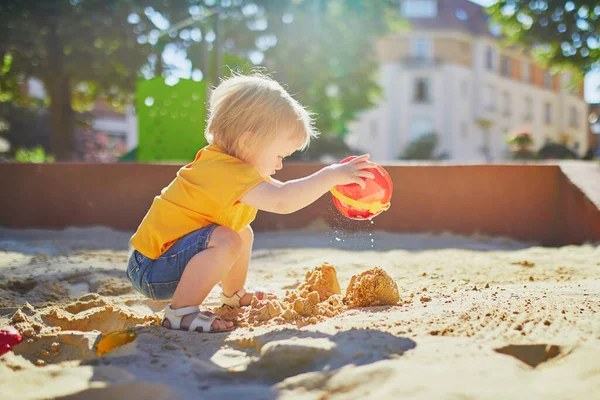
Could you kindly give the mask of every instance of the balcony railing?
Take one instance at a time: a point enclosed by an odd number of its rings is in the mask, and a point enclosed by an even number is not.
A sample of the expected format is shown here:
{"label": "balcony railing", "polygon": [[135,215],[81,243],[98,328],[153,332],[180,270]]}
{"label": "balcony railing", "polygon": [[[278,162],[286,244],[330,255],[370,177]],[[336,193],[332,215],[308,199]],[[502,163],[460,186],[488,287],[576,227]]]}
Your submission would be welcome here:
{"label": "balcony railing", "polygon": [[433,57],[408,56],[401,59],[401,61],[405,66],[410,67],[433,67],[442,64],[441,59]]}

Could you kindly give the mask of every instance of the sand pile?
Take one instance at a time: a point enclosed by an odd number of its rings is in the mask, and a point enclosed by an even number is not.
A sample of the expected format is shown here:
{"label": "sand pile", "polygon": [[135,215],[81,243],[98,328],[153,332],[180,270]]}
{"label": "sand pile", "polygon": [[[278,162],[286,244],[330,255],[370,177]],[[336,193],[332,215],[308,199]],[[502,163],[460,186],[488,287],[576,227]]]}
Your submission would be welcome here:
{"label": "sand pile", "polygon": [[346,290],[346,295],[343,300],[346,305],[351,308],[356,307],[363,307],[387,305],[396,305],[399,301],[399,292],[396,282],[384,271],[380,267],[376,267],[370,270],[365,271],[357,275],[353,275]]}
{"label": "sand pile", "polygon": [[283,300],[259,300],[254,298],[249,307],[235,308],[225,306],[213,310],[216,314],[225,319],[234,321],[239,327],[253,327],[266,324],[275,325],[291,323],[300,326],[314,324],[344,312],[348,308],[387,305],[396,305],[400,299],[397,286],[391,277],[378,267],[353,276],[346,291],[346,296],[342,297],[336,270],[333,266],[325,263],[307,272],[304,283],[294,290],[287,291]]}

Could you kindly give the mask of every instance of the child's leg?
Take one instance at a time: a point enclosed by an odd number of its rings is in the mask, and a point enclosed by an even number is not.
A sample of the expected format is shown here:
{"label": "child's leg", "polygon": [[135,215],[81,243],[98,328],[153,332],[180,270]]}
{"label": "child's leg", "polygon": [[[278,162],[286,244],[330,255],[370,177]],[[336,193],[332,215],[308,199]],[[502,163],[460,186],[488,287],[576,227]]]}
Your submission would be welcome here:
{"label": "child's leg", "polygon": [[[223,294],[230,297],[244,287],[246,281],[254,237],[252,228],[248,226],[238,233],[241,239],[241,244],[239,256],[231,268],[226,276],[222,279],[221,283]],[[254,292],[248,292],[240,300],[240,305],[245,306],[249,305],[251,303]],[[276,296],[271,296],[267,295],[268,298],[273,298]]]}
{"label": "child's leg", "polygon": [[253,231],[250,226],[248,226],[238,233],[241,240],[240,252],[238,257],[233,264],[231,268],[221,281],[222,290],[225,295],[230,296],[244,287],[246,281],[251,254],[254,237]]}
{"label": "child's leg", "polygon": [[[214,286],[216,286],[231,269],[235,261],[240,256],[242,241],[239,234],[233,230],[225,227],[217,227],[212,233],[206,249],[192,257],[185,268],[171,302],[171,308],[176,309],[191,306],[196,306],[202,303]],[[231,327],[233,323],[229,321],[215,320],[211,328],[217,330]],[[182,321],[182,326],[185,330],[196,316],[192,314],[184,317]],[[170,328],[169,320],[164,322],[165,326]]]}

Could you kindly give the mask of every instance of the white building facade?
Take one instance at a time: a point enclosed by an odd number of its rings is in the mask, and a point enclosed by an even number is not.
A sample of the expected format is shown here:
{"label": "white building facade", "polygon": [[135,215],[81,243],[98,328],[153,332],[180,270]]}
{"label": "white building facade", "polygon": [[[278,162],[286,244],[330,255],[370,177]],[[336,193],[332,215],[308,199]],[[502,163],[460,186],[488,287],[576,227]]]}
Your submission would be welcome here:
{"label": "white building facade", "polygon": [[487,19],[481,7],[466,0],[403,0],[401,4],[403,14],[411,24],[409,32],[393,34],[379,41],[378,50],[380,65],[379,82],[383,92],[382,99],[376,108],[363,113],[356,122],[349,125],[349,133],[346,140],[351,147],[371,153],[373,160],[378,162],[397,160],[410,142],[428,133],[436,133],[439,138],[438,153],[445,153],[449,160],[463,162],[490,162],[507,160],[510,156],[506,137],[520,131],[527,131],[533,134],[535,148],[541,147],[547,141],[562,142],[582,156],[588,148],[587,123],[588,105],[583,101],[583,87],[571,88],[571,77],[567,74],[552,76],[523,51],[502,47],[499,39],[490,32]]}

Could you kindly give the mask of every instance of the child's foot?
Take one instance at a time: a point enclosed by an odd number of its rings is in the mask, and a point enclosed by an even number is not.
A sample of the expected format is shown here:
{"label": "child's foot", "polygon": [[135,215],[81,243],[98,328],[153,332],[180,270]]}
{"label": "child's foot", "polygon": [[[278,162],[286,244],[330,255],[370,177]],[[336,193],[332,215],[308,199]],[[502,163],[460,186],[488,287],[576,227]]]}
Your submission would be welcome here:
{"label": "child's foot", "polygon": [[275,294],[262,291],[247,292],[244,288],[235,293],[231,296],[227,296],[223,293],[221,293],[221,301],[223,305],[227,305],[233,307],[242,307],[250,305],[252,301],[253,297],[255,297],[259,300],[273,300],[278,298]]}
{"label": "child's foot", "polygon": [[168,329],[183,330],[212,333],[229,331],[233,329],[233,322],[224,320],[209,312],[200,312],[199,308],[193,306],[174,309],[169,305],[165,310],[165,315],[162,324],[162,326]]}

